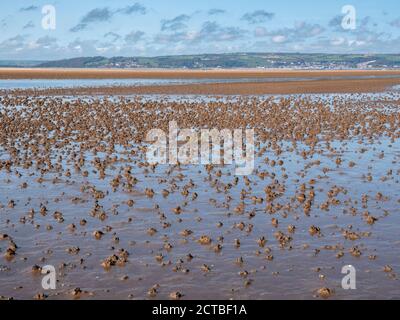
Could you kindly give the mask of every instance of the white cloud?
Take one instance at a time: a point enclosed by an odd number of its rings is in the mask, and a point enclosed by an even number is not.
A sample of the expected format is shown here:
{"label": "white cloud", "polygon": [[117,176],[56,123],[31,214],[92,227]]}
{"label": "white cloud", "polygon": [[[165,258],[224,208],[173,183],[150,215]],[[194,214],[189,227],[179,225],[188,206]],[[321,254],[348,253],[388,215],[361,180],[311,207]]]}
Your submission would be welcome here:
{"label": "white cloud", "polygon": [[282,43],[286,41],[287,41],[287,40],[286,36],[282,35],[277,35],[272,37],[272,41],[275,43]]}

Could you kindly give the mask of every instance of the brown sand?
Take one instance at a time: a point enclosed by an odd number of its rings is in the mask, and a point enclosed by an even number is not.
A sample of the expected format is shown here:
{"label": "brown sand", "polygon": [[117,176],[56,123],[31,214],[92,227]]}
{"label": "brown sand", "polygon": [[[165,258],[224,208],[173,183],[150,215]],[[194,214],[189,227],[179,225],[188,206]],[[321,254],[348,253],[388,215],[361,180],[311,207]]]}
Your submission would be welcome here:
{"label": "brown sand", "polygon": [[[205,94],[230,95],[245,95],[315,93],[345,93],[378,92],[386,91],[395,85],[400,84],[400,70],[347,70],[325,71],[301,70],[282,70],[278,69],[266,70],[245,69],[239,70],[187,70],[139,69],[131,70],[101,69],[54,69],[0,68],[0,79],[104,79],[111,78],[120,79],[137,78],[168,79],[177,78],[208,79],[273,78],[299,78],[300,81],[280,82],[266,82],[211,83],[176,85],[123,86],[117,87],[81,88],[47,89],[43,91],[49,95],[66,94],[70,95],[91,94]],[[378,78],[336,79],[321,79],[321,77],[369,77],[374,76]],[[29,89],[18,92],[29,94],[34,92]],[[317,79],[311,81],[300,79],[305,77]],[[383,76],[389,76],[392,78],[379,78]]]}
{"label": "brown sand", "polygon": [[221,83],[173,85],[126,86],[110,87],[74,88],[48,89],[34,90],[30,89],[14,91],[15,93],[27,95],[39,94],[54,95],[118,95],[141,94],[178,94],[213,95],[252,95],[275,94],[295,94],[318,93],[354,93],[383,92],[389,90],[394,86],[400,84],[400,77],[398,78],[359,79],[339,80],[292,81],[288,82],[257,82]]}
{"label": "brown sand", "polygon": [[111,78],[122,79],[137,78],[148,79],[195,78],[211,78],[215,79],[222,78],[263,78],[272,77],[276,78],[299,77],[314,77],[347,76],[400,76],[400,70],[331,70],[327,71],[313,70],[293,70],[271,69],[266,70],[252,69],[240,69],[226,70],[222,69],[202,70],[164,69],[88,69],[78,69],[56,68],[52,69],[26,68],[0,68],[0,79],[98,79],[107,79]]}

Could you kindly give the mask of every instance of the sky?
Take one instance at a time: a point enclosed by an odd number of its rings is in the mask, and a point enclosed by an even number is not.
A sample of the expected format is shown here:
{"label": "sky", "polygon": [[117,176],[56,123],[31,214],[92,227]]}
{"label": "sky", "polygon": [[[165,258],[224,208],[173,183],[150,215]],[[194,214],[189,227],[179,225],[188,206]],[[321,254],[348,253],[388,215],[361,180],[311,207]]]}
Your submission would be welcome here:
{"label": "sky", "polygon": [[154,56],[211,53],[254,52],[346,53],[400,53],[400,0],[350,0],[346,1],[334,0],[324,1],[318,0],[217,0],[145,0],[139,1],[117,0],[57,0],[53,1],[3,0],[1,4],[0,17],[0,60],[53,60],[85,56]]}

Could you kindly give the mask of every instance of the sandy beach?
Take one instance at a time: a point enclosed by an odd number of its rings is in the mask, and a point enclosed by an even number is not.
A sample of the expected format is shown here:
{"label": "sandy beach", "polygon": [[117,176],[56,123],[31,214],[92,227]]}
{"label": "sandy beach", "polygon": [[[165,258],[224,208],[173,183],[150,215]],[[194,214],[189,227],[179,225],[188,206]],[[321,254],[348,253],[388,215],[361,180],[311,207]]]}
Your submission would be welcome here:
{"label": "sandy beach", "polygon": [[[398,299],[399,248],[398,235],[400,193],[398,164],[400,160],[398,93],[323,95],[305,95],[301,97],[180,97],[66,97],[1,95],[0,140],[0,268],[1,298],[6,299],[271,299],[371,299],[375,298]],[[153,128],[168,130],[170,121],[176,121],[180,128],[191,128],[197,131],[203,128],[231,129],[252,127],[256,131],[254,172],[246,176],[236,176],[234,165],[149,164],[146,157],[146,133]],[[342,267],[350,264],[357,269],[357,290],[342,290]],[[54,266],[57,277],[56,290],[44,290],[41,285],[43,267]]]}
{"label": "sandy beach", "polygon": [[64,95],[131,95],[135,94],[188,95],[255,95],[278,94],[299,94],[322,93],[361,93],[390,91],[395,86],[400,85],[400,76],[399,78],[389,79],[322,80],[306,81],[274,82],[261,82],[211,83],[164,85],[116,86],[65,88],[31,89],[19,89],[14,91],[15,94],[24,95],[29,95],[42,94],[51,96]]}
{"label": "sandy beach", "polygon": [[274,77],[276,78],[297,77],[304,77],[311,76],[315,77],[328,76],[380,76],[385,75],[400,76],[400,70],[327,70],[323,71],[317,70],[298,70],[276,69],[221,69],[199,70],[165,69],[78,69],[56,68],[41,69],[39,68],[0,68],[0,79],[74,79],[95,78],[100,79],[111,78],[115,79],[132,78],[154,78],[158,79],[179,78],[256,78]]}
{"label": "sandy beach", "polygon": [[[394,86],[400,85],[400,71],[357,71],[353,70],[337,71],[304,71],[290,70],[286,71],[278,70],[218,70],[200,71],[178,70],[131,70],[63,69],[0,69],[0,79],[106,79],[110,78],[121,79],[214,79],[213,83],[168,84],[128,86],[124,85],[113,86],[70,88],[49,88],[40,90],[41,94],[52,95],[118,95],[141,94],[181,94],[204,95],[249,95],[319,93],[349,93],[382,92],[390,89]],[[20,89],[19,94],[34,94],[40,91],[29,89]],[[278,80],[282,78],[291,79],[290,81]],[[235,82],[229,82],[229,79],[235,79]],[[241,82],[240,79],[246,79],[246,82]]]}
{"label": "sandy beach", "polygon": [[[400,191],[399,92],[392,88],[400,83],[398,72],[358,71],[208,71],[21,70],[1,69],[1,77],[22,77],[0,92],[0,297],[4,299],[280,299],[368,299],[381,298],[398,299],[399,246],[398,235]],[[235,165],[222,163],[212,165],[175,163],[171,164],[149,163],[146,151],[149,143],[145,138],[150,129],[161,129],[167,132],[171,121],[197,132],[206,128],[233,130],[251,128],[255,131],[254,167],[250,175],[236,176]],[[187,78],[217,79],[215,83],[147,84],[86,87],[78,79],[113,76],[115,82],[122,77]],[[350,264],[356,268],[359,286],[355,291],[342,290],[342,267]],[[57,285],[55,290],[44,290],[41,285],[42,273],[50,265],[56,270]],[[77,87],[67,87],[75,82],[61,82],[62,88],[48,87],[50,81],[76,78]],[[24,80],[28,76],[40,80],[30,83]],[[236,82],[217,82],[231,78]]]}

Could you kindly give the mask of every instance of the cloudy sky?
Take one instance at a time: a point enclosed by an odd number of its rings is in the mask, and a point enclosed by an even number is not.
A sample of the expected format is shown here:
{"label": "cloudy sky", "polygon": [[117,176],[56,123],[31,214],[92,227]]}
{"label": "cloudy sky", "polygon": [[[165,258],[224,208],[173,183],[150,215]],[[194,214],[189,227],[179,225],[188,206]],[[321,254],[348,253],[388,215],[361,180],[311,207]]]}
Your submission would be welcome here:
{"label": "cloudy sky", "polygon": [[[350,0],[346,1],[334,0],[325,1],[315,0],[212,0],[142,0],[138,2],[125,0],[58,0],[52,1],[7,0],[1,1],[0,20],[0,59],[56,59],[95,55],[114,56],[148,56],[181,54],[239,52],[310,52],[333,53],[400,53],[400,0]],[[342,24],[344,16],[341,9],[346,5],[352,5],[356,11],[356,20],[355,29],[343,29]],[[41,12],[46,5],[52,5],[55,9],[55,29],[49,28],[50,11]],[[43,27],[43,19],[47,27]]]}

